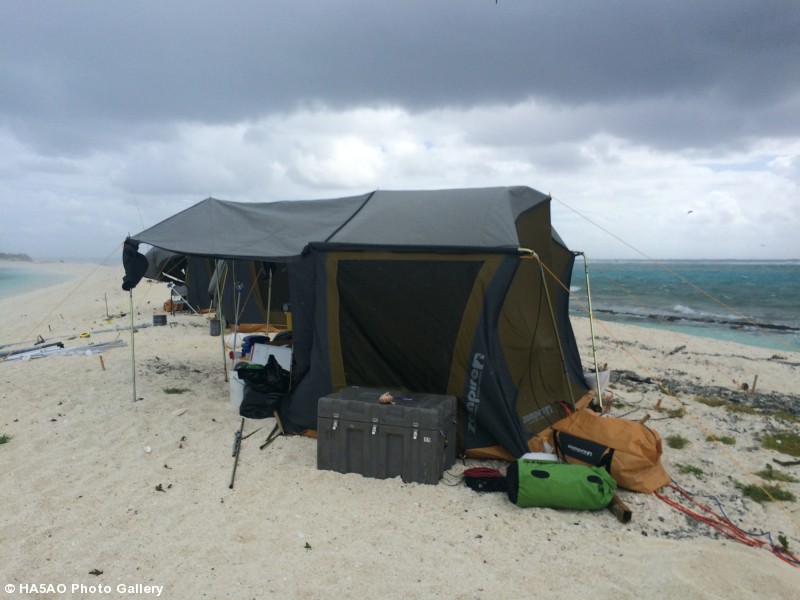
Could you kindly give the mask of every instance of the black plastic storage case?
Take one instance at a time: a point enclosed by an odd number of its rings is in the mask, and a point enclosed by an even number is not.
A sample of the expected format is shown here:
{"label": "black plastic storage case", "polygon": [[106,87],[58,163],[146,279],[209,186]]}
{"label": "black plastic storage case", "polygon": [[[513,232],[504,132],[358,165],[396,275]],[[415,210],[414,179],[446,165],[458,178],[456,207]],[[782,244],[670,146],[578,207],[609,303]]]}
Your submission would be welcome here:
{"label": "black plastic storage case", "polygon": [[450,396],[389,390],[394,398],[393,404],[381,404],[378,399],[386,390],[355,387],[348,387],[320,399],[318,405],[317,469],[359,474],[364,476],[383,479],[400,476],[405,482],[437,484],[445,470],[455,463],[456,429],[456,398]]}

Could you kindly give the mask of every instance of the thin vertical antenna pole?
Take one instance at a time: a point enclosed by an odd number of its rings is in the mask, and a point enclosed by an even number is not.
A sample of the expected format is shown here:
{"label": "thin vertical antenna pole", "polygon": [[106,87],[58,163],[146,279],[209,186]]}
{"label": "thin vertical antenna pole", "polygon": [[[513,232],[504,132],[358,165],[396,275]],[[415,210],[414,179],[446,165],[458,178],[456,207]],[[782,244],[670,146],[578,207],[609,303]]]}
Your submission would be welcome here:
{"label": "thin vertical antenna pole", "polygon": [[588,264],[588,260],[585,254],[581,253],[583,257],[585,274],[585,278],[587,294],[587,301],[589,312],[589,318],[591,341],[594,365],[595,369],[595,375],[597,388],[598,400],[601,410],[604,408],[603,405],[602,390],[600,386],[600,375],[597,357],[594,328],[594,321],[591,298],[590,287],[590,282]]}
{"label": "thin vertical antenna pole", "polygon": [[272,266],[270,263],[269,270],[268,295],[267,314],[267,320],[266,325],[267,333],[269,333],[270,329],[271,304],[272,298],[272,287],[273,275]]}
{"label": "thin vertical antenna pole", "polygon": [[235,282],[236,298],[236,310],[234,324],[234,334],[232,346],[232,355],[231,368],[235,367],[236,359],[236,348],[237,344],[239,320],[241,297],[243,286],[242,282]]}
{"label": "thin vertical antenna pole", "polygon": [[130,316],[131,322],[130,326],[131,346],[132,376],[133,398],[134,403],[137,399],[136,386],[136,369],[135,360],[134,317],[134,310],[132,289],[129,290],[130,304]]}
{"label": "thin vertical antenna pole", "polygon": [[225,329],[224,318],[222,308],[222,290],[220,286],[221,273],[220,266],[224,261],[217,260],[217,279],[216,283],[217,287],[217,315],[220,326],[220,336],[223,362],[224,378],[225,382],[228,382],[228,370],[227,359],[225,349],[224,333]]}

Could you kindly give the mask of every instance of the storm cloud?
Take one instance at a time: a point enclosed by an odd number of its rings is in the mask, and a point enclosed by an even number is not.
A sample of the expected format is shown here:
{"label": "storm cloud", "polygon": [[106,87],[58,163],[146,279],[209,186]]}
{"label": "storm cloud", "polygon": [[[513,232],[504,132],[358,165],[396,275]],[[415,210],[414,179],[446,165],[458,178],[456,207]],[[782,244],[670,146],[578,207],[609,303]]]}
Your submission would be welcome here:
{"label": "storm cloud", "polygon": [[[261,201],[348,195],[379,188],[433,188],[496,185],[528,185],[554,195],[554,219],[567,243],[605,257],[632,255],[632,248],[661,257],[797,258],[800,127],[800,6],[795,2],[619,2],[585,3],[452,0],[381,3],[354,0],[325,2],[23,3],[0,1],[0,201],[4,215],[0,229],[0,250],[46,257],[103,257],[120,239],[210,195],[232,200]],[[629,243],[621,245],[605,228]]]}

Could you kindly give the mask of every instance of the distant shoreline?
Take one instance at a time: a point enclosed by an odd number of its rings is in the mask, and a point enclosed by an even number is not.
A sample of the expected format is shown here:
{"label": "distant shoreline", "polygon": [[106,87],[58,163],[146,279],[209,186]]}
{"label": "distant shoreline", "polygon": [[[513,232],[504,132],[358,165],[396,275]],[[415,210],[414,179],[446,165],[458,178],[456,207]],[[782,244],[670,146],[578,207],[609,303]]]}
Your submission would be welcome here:
{"label": "distant shoreline", "polygon": [[[643,329],[687,335],[695,337],[738,344],[747,347],[767,349],[782,352],[798,352],[797,344],[798,333],[794,330],[766,327],[761,332],[755,327],[748,326],[736,327],[722,324],[712,321],[705,322],[662,318],[649,318],[645,316],[632,316],[608,310],[595,310],[595,322],[610,323],[627,325]],[[573,313],[570,318],[588,318],[588,315]]]}
{"label": "distant shoreline", "polygon": [[31,257],[29,255],[21,253],[4,253],[0,252],[0,260],[10,261],[17,262],[33,262]]}
{"label": "distant shoreline", "polygon": [[35,293],[62,284],[72,281],[76,281],[85,276],[95,269],[96,265],[82,263],[47,261],[21,261],[0,259],[0,300],[5,300],[31,293]]}

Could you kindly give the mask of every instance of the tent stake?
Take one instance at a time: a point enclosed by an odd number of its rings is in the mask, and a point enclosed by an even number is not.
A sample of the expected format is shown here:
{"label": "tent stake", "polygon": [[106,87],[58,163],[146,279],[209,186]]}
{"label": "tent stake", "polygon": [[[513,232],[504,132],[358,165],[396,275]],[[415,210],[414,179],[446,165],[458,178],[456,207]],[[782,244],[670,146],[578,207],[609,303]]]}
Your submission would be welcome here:
{"label": "tent stake", "polygon": [[631,520],[632,512],[626,503],[616,494],[614,494],[611,502],[608,506],[608,508],[618,519],[621,523],[627,523]]}

